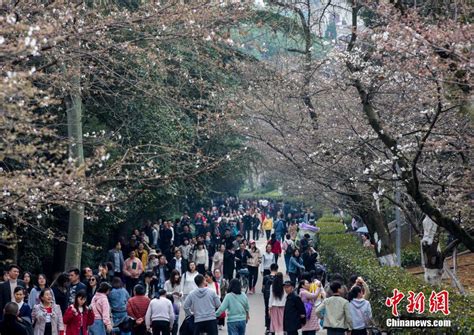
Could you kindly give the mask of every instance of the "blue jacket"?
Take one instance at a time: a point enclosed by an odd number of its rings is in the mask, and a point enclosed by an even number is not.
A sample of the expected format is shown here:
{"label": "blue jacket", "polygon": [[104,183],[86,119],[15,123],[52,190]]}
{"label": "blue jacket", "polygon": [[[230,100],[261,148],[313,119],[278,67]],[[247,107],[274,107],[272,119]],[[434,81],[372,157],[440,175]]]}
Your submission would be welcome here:
{"label": "blue jacket", "polygon": [[297,269],[299,268],[303,270],[305,269],[304,264],[303,266],[303,261],[301,257],[295,258],[297,257],[292,256],[290,259],[288,268],[288,272],[291,273],[297,273]]}
{"label": "blue jacket", "polygon": [[126,312],[126,306],[129,298],[129,294],[126,289],[122,287],[123,288],[113,288],[110,292],[108,296],[109,303],[111,308],[112,314],[119,312]]}

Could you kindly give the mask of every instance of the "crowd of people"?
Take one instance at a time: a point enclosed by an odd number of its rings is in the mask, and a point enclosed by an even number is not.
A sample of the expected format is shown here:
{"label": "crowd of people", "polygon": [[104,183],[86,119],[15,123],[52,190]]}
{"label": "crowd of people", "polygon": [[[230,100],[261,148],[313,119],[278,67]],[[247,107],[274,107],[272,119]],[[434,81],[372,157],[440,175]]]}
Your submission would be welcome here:
{"label": "crowd of people", "polygon": [[[340,276],[334,274],[328,283],[326,269],[319,262],[314,243],[309,234],[298,234],[299,223],[314,224],[314,213],[291,211],[284,205],[268,201],[240,201],[234,198],[229,198],[207,210],[202,209],[192,217],[187,213],[173,222],[169,220],[148,221],[139,229],[134,230],[129,239],[119,239],[95,270],[91,267],[69,269],[56,277],[50,286],[45,274],[34,275],[24,271],[20,280],[20,267],[12,263],[4,275],[4,281],[0,286],[0,307],[3,312],[3,319],[0,323],[0,335],[24,334],[45,335],[103,335],[110,333],[125,335],[164,334],[215,334],[227,324],[227,334],[232,335],[251,334],[245,327],[251,315],[247,294],[255,294],[260,273],[262,277],[262,290],[265,309],[265,325],[267,333],[292,335],[301,330],[304,335],[313,335],[324,326],[330,334],[342,334],[352,328],[352,334],[365,334],[371,318],[370,304],[366,299],[370,291],[361,277],[353,277],[349,290]],[[286,272],[279,272],[278,259],[283,256]],[[248,291],[242,289],[242,276],[248,277]],[[257,245],[258,239],[265,239],[263,251]],[[185,320],[178,320],[183,309]]]}

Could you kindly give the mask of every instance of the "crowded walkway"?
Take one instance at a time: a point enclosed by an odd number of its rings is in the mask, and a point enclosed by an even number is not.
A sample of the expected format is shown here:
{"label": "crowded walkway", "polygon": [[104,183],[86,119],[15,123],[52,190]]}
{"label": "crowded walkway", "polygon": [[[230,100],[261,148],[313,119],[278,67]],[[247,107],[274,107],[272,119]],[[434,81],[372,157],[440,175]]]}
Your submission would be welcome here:
{"label": "crowded walkway", "polygon": [[[278,334],[296,334],[311,335],[324,333],[341,334],[358,322],[353,334],[365,334],[366,320],[371,318],[370,304],[364,298],[370,293],[362,278],[353,277],[350,283],[336,274],[331,275],[332,282],[327,281],[327,271],[319,261],[315,236],[316,228],[314,214],[309,211],[288,210],[284,205],[266,201],[240,201],[231,197],[207,210],[203,208],[192,216],[186,212],[174,222],[167,220],[149,221],[133,230],[129,239],[119,239],[107,253],[102,263],[81,269],[71,269],[55,277],[51,285],[44,274],[32,274],[16,265],[10,265],[0,286],[0,304],[4,313],[0,328],[1,335],[28,334],[33,331],[35,335],[103,335],[110,333],[123,335],[166,334]],[[358,315],[362,305],[364,315]]]}

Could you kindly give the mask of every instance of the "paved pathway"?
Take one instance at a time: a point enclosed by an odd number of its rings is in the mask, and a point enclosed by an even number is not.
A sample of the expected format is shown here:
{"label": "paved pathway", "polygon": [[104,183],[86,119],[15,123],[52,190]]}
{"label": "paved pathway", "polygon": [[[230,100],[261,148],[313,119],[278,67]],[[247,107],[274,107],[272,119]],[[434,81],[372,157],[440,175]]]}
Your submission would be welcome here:
{"label": "paved pathway", "polygon": [[[248,295],[249,302],[250,308],[250,319],[247,325],[246,334],[251,335],[265,335],[265,323],[264,314],[265,310],[264,305],[263,294],[261,293],[262,283],[262,277],[259,272],[259,277],[257,283],[256,294]],[[257,242],[257,245],[262,252],[263,252],[265,248],[265,244],[266,240],[264,238],[260,238]],[[285,263],[283,257],[279,257],[278,265],[281,272],[285,273]],[[219,334],[222,335],[227,334],[227,330],[225,326],[224,330],[219,331]],[[184,314],[182,310],[180,317],[180,323],[184,318]],[[316,333],[319,334],[326,334],[326,330],[322,330]]]}

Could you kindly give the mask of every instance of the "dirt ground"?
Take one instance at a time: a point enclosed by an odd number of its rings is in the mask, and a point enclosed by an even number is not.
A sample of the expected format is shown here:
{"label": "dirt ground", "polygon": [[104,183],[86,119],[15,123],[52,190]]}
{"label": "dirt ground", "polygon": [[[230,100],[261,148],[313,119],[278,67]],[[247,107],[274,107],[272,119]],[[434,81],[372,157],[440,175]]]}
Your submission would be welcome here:
{"label": "dirt ground", "polygon": [[[467,254],[458,255],[457,260],[457,266],[456,273],[459,279],[467,292],[470,292],[470,294],[474,294],[474,276],[472,275],[474,272],[474,253],[465,253]],[[411,273],[422,278],[423,276],[423,267],[413,267],[406,270]],[[446,284],[451,285],[451,279],[447,276],[443,280]],[[453,269],[452,258],[449,258],[447,262],[452,270]]]}

